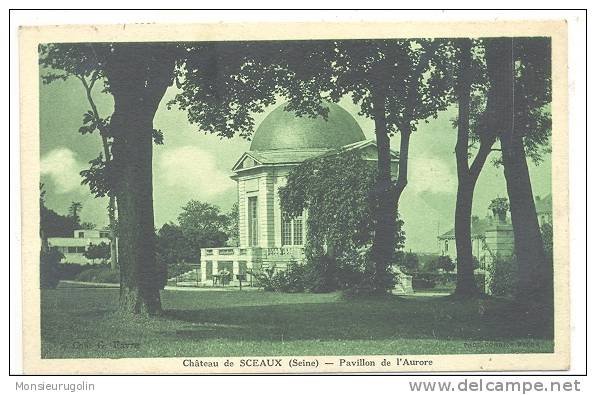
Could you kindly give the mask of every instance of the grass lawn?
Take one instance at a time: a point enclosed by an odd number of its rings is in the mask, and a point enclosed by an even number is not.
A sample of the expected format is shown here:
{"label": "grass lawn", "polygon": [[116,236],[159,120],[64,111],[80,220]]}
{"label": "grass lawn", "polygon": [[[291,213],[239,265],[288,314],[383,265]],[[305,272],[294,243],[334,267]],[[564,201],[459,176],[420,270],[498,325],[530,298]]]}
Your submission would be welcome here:
{"label": "grass lawn", "polygon": [[162,291],[163,316],[156,318],[123,319],[114,314],[118,301],[119,289],[101,288],[60,288],[53,290],[42,290],[41,311],[42,358],[129,357],[310,355],[407,354],[518,353],[553,353],[553,342],[542,325],[531,323],[536,321],[515,316],[513,308],[506,301],[488,300],[489,310],[483,315],[477,301],[458,301],[446,297],[426,296],[391,297],[386,299],[344,299],[338,294],[284,294],[255,291]]}

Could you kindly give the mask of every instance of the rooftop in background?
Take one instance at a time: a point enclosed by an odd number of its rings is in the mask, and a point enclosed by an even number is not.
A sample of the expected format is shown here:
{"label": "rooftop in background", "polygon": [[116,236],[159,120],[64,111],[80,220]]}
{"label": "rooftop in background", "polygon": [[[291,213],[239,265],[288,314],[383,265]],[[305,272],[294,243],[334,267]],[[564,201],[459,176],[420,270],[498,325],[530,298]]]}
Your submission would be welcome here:
{"label": "rooftop in background", "polygon": [[311,118],[307,116],[298,117],[294,112],[285,110],[287,103],[283,103],[274,110],[263,120],[255,133],[249,151],[263,151],[293,149],[333,149],[364,140],[365,136],[362,130],[353,116],[337,104],[327,102],[323,104],[329,108],[327,120],[322,117]]}
{"label": "rooftop in background", "polygon": [[[480,238],[484,237],[485,232],[489,227],[498,222],[499,221],[491,217],[487,217],[483,219],[473,216],[472,219],[472,226],[471,228],[472,238]],[[552,195],[548,194],[543,199],[536,195],[535,202],[537,215],[547,214],[552,213]],[[437,237],[441,240],[450,239],[455,239],[455,230],[453,228]]]}
{"label": "rooftop in background", "polygon": [[[472,239],[483,238],[486,231],[492,224],[497,221],[489,217],[482,219],[474,216],[472,219],[472,224],[471,229]],[[437,237],[441,240],[448,239],[455,239],[455,230],[453,227],[452,229]]]}

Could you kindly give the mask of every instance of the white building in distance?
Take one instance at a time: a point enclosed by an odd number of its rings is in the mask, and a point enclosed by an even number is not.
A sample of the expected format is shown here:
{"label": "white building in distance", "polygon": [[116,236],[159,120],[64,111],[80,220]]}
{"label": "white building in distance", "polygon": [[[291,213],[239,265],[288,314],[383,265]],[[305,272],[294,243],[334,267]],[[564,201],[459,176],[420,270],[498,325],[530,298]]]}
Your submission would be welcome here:
{"label": "white building in distance", "polygon": [[105,229],[95,230],[78,229],[73,232],[73,237],[48,237],[48,244],[50,248],[55,248],[65,256],[61,261],[61,263],[73,264],[80,264],[85,265],[93,263],[91,259],[86,258],[83,254],[88,248],[91,245],[97,245],[104,243],[110,246],[110,231]]}

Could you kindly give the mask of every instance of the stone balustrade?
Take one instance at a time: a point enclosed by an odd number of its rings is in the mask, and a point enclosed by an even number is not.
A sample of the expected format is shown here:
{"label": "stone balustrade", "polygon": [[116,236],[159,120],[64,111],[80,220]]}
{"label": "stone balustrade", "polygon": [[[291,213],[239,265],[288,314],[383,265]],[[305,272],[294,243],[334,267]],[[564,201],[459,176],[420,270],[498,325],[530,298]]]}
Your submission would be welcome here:
{"label": "stone balustrade", "polygon": [[296,261],[303,261],[304,257],[304,249],[301,247],[222,247],[218,248],[205,248],[201,249],[201,282],[211,281],[213,275],[225,270],[232,274],[232,281],[236,282],[236,276],[260,270],[264,267],[272,267],[274,264],[277,269],[284,270],[289,262]]}

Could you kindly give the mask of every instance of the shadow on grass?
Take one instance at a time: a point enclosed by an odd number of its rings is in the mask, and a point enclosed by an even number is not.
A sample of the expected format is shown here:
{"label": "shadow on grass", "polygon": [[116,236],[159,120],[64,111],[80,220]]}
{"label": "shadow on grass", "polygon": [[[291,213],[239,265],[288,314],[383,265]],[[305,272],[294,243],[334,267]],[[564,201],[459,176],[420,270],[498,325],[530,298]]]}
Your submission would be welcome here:
{"label": "shadow on grass", "polygon": [[286,340],[356,340],[421,339],[478,340],[549,339],[549,334],[540,323],[527,322],[505,314],[515,313],[515,309],[499,308],[494,316],[479,309],[477,300],[455,301],[448,298],[407,298],[394,297],[386,299],[343,300],[314,303],[255,306],[230,306],[197,310],[171,309],[164,311],[164,317],[191,324],[191,328],[185,327],[176,331],[176,335],[192,340],[205,339],[206,337],[249,340],[279,340],[281,333]]}
{"label": "shadow on grass", "polygon": [[[180,356],[193,352],[199,355],[228,355],[250,353],[254,355],[312,355],[317,352],[348,355],[362,353],[423,353],[526,352],[553,352],[551,338],[539,321],[520,318],[512,303],[502,300],[454,300],[448,297],[417,296],[376,298],[343,298],[338,294],[280,294],[264,292],[209,292],[167,291],[162,294],[164,313],[158,317],[124,320],[115,313],[118,305],[118,290],[102,289],[72,289],[42,291],[42,355],[46,358],[67,357]],[[140,344],[138,349],[123,349],[110,345],[114,338]],[[465,344],[471,342],[489,342],[478,346]]]}

